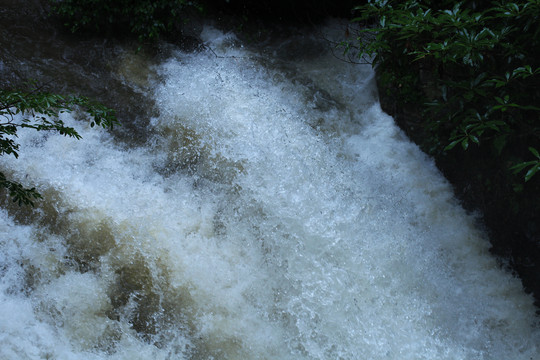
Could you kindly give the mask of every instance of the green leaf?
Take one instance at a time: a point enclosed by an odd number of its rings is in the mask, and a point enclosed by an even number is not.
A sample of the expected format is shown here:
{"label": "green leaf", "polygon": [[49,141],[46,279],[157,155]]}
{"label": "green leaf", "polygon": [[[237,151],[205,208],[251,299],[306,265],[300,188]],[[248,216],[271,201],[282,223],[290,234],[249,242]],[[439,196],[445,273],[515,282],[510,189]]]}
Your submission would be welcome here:
{"label": "green leaf", "polygon": [[452,141],[449,145],[447,145],[444,149],[444,151],[447,151],[452,149],[458,144],[461,142],[461,139],[457,140]]}
{"label": "green leaf", "polygon": [[515,175],[516,174],[520,172],[524,169],[537,163],[535,162],[537,161],[530,161],[526,162],[523,162],[510,167],[511,171],[512,169]]}
{"label": "green leaf", "polygon": [[533,153],[533,155],[539,159],[540,159],[540,155],[538,151],[534,148],[532,147],[530,147],[528,148],[531,153]]}
{"label": "green leaf", "polygon": [[526,174],[525,176],[525,180],[526,182],[530,180],[536,173],[540,168],[540,164],[537,164],[531,168]]}
{"label": "green leaf", "polygon": [[463,150],[467,150],[469,146],[469,140],[468,138],[464,138],[461,143]]}

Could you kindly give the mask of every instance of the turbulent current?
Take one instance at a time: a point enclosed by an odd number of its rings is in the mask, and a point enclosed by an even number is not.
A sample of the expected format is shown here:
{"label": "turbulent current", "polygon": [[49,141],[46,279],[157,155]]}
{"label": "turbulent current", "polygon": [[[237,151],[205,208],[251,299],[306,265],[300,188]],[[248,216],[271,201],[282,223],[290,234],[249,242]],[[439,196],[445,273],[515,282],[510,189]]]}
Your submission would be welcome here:
{"label": "turbulent current", "polygon": [[379,107],[371,68],[337,60],[319,37],[332,38],[332,27],[323,28],[324,36],[299,35],[258,48],[244,45],[233,35],[206,26],[201,35],[206,49],[190,53],[174,50],[160,63],[152,63],[135,54],[113,70],[125,75],[125,84],[154,101],[159,112],[146,122],[147,140],[130,145],[104,130],[88,128],[82,114],[62,114],[63,121],[77,128],[84,138],[78,142],[60,135],[31,132],[20,132],[21,153],[17,160],[6,155],[0,158],[1,171],[26,184],[35,184],[44,198],[33,211],[8,204],[0,211],[0,359],[348,359],[352,360],[375,359],[469,359],[532,360],[540,358],[540,335],[532,299],[524,293],[520,281],[502,270],[489,253],[489,240],[454,198],[450,187],[427,156],[411,143]]}

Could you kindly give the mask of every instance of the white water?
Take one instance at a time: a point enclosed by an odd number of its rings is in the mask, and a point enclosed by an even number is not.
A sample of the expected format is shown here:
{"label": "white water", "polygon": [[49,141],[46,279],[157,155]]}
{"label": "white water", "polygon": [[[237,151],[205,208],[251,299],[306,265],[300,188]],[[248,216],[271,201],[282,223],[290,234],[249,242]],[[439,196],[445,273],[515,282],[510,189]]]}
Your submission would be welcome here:
{"label": "white water", "polygon": [[377,103],[371,69],[340,62],[324,51],[297,59],[286,55],[304,45],[313,50],[314,41],[302,36],[268,48],[265,56],[237,45],[234,37],[208,28],[201,34],[213,50],[195,54],[177,53],[166,62],[155,67],[156,76],[146,91],[157,100],[161,113],[150,125],[156,135],[142,148],[122,148],[111,135],[64,115],[65,121],[79,128],[84,139],[78,142],[55,135],[21,133],[22,150],[19,161],[2,156],[0,165],[18,180],[38,185],[45,199],[36,211],[4,210],[0,213],[0,359],[15,359],[538,359],[539,333],[531,297],[524,294],[519,280],[501,271],[488,252],[489,242],[455,201],[450,188],[427,157],[406,139]]}

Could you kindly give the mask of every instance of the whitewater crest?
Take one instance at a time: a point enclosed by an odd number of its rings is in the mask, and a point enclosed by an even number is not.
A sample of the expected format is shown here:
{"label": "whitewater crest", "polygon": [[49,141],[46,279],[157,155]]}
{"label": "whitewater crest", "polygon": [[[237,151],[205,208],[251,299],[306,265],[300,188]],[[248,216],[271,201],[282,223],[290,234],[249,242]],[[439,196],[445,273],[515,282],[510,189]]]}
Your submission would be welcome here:
{"label": "whitewater crest", "polygon": [[[304,33],[267,44],[264,49],[245,46],[233,35],[206,26],[201,36],[208,48],[195,54],[174,50],[168,60],[152,65],[150,78],[135,76],[137,90],[153,98],[160,113],[149,121],[144,145],[121,143],[104,130],[90,128],[70,114],[62,114],[64,121],[80,130],[83,140],[75,141],[51,134],[20,132],[21,152],[19,160],[0,157],[1,170],[21,182],[35,184],[45,198],[36,209],[21,209],[7,203],[0,215],[0,357],[8,359],[439,359],[537,359],[540,333],[531,297],[524,293],[519,280],[502,271],[488,252],[489,241],[453,197],[451,189],[427,156],[411,143],[379,107],[371,68],[338,61],[327,49],[326,39]],[[128,85],[134,61],[123,60],[131,69],[120,69]],[[333,37],[334,25],[320,30],[328,38]],[[290,56],[293,48],[304,56]]]}

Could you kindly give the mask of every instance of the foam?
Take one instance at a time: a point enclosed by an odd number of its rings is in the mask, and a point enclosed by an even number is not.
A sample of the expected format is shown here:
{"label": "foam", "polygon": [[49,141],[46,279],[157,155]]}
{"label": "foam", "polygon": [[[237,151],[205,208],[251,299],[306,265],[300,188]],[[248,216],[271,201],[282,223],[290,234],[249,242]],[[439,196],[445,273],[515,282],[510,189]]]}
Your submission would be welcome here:
{"label": "foam", "polygon": [[518,279],[500,270],[487,251],[489,243],[472,218],[461,209],[431,160],[407,139],[377,104],[371,70],[338,61],[325,52],[298,60],[267,58],[238,44],[238,40],[209,27],[202,35],[215,51],[188,54],[179,52],[154,69],[163,80],[152,89],[161,114],[150,122],[154,136],[144,147],[120,147],[106,131],[90,128],[66,113],[63,120],[79,129],[84,138],[79,142],[60,136],[21,132],[21,159],[0,158],[1,166],[19,181],[37,184],[45,199],[39,209],[26,213],[11,207],[0,214],[2,261],[2,355],[7,358],[71,358],[122,359],[126,358],[257,359],[531,359],[538,355],[538,332],[531,297],[524,294]]}

